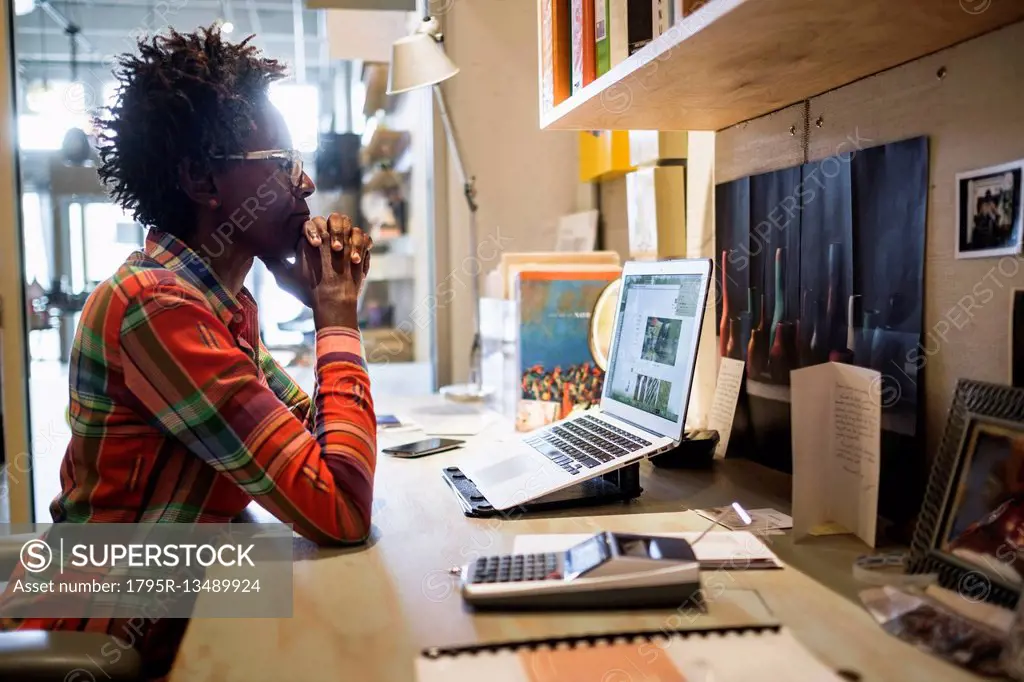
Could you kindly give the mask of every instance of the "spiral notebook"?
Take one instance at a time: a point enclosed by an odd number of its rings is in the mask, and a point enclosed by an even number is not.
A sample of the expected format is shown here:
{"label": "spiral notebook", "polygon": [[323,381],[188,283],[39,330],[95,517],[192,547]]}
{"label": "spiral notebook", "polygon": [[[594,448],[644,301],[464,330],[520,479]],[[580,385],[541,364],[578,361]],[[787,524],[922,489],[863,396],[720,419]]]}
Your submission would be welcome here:
{"label": "spiral notebook", "polygon": [[842,682],[842,678],[815,658],[783,626],[759,626],[669,633],[657,631],[561,638],[459,648],[431,649],[424,651],[416,663],[417,682],[588,682],[592,681],[697,682]]}

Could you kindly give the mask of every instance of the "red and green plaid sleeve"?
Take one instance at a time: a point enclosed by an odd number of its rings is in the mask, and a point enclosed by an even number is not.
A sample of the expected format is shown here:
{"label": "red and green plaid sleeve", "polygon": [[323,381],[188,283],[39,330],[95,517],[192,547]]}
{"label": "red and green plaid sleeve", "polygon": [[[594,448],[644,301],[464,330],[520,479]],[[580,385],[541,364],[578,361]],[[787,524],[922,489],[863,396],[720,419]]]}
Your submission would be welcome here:
{"label": "red and green plaid sleeve", "polygon": [[360,542],[368,536],[376,455],[376,424],[359,334],[355,329],[327,328],[317,333],[317,390],[312,434],[294,410],[301,400],[296,393],[290,407],[259,380],[258,371],[202,297],[186,289],[158,286],[144,290],[128,304],[120,327],[124,383],[152,422],[207,463],[224,474],[281,520],[295,524],[296,531],[319,543]]}
{"label": "red and green plaid sleeve", "polygon": [[281,401],[287,406],[294,416],[302,421],[308,430],[314,429],[315,411],[313,402],[305,392],[299,387],[288,373],[279,364],[261,342],[260,347],[260,364],[270,387]]}

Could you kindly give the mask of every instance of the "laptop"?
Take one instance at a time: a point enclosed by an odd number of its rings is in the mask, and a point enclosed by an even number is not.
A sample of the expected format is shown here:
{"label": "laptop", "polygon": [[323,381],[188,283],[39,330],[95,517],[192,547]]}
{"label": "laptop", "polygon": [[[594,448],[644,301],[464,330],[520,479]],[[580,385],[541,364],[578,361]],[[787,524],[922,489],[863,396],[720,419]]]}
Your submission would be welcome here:
{"label": "laptop", "polygon": [[501,511],[538,499],[677,446],[682,438],[713,265],[709,258],[649,262],[627,262],[624,266],[608,366],[599,408],[545,426],[509,443],[495,444],[504,450],[491,455],[479,452],[458,462],[460,469],[494,508]]}

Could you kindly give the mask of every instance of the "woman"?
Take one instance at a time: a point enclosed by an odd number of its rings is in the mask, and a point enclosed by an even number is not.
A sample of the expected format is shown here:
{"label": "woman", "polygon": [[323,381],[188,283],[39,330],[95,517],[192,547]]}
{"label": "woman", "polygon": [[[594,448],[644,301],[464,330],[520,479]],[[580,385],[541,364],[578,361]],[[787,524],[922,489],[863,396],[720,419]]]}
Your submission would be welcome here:
{"label": "woman", "polygon": [[[376,425],[357,323],[357,295],[369,265],[371,240],[341,215],[310,219],[306,199],[314,190],[279,112],[268,102],[268,85],[283,76],[283,68],[246,43],[230,44],[214,28],[139,42],[139,55],[122,55],[115,73],[120,85],[117,101],[100,125],[100,174],[116,201],[150,229],[145,247],[91,294],[82,314],[71,357],[69,415],[73,435],[61,467],[62,491],[50,506],[54,522],[226,522],[239,515],[253,499],[308,538],[322,544],[361,543],[369,533],[376,449]],[[242,284],[256,257],[264,261],[282,285],[312,307],[317,331],[317,392],[315,404],[292,381],[261,344],[256,303]],[[6,628],[102,630],[137,645],[153,675],[167,670],[186,621],[163,620],[129,632],[123,619],[5,620]],[[27,598],[7,591],[0,607]]]}

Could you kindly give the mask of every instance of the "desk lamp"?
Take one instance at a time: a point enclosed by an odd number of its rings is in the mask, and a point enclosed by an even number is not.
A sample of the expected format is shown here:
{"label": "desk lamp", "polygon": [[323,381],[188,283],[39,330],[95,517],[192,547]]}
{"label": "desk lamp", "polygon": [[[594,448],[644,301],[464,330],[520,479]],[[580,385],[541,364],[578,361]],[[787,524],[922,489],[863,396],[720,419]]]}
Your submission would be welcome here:
{"label": "desk lamp", "polygon": [[[387,93],[391,95],[402,93],[428,86],[432,88],[439,110],[454,164],[464,183],[464,193],[470,213],[470,230],[469,239],[471,254],[478,254],[478,231],[475,177],[469,175],[462,161],[459,147],[440,84],[460,72],[442,49],[443,38],[438,21],[428,15],[411,35],[398,39],[393,45]],[[478,275],[471,276],[474,331],[471,354],[469,383],[441,387],[440,392],[450,399],[462,402],[484,401],[494,391],[483,386],[481,373],[482,357],[480,319],[480,287]]]}

